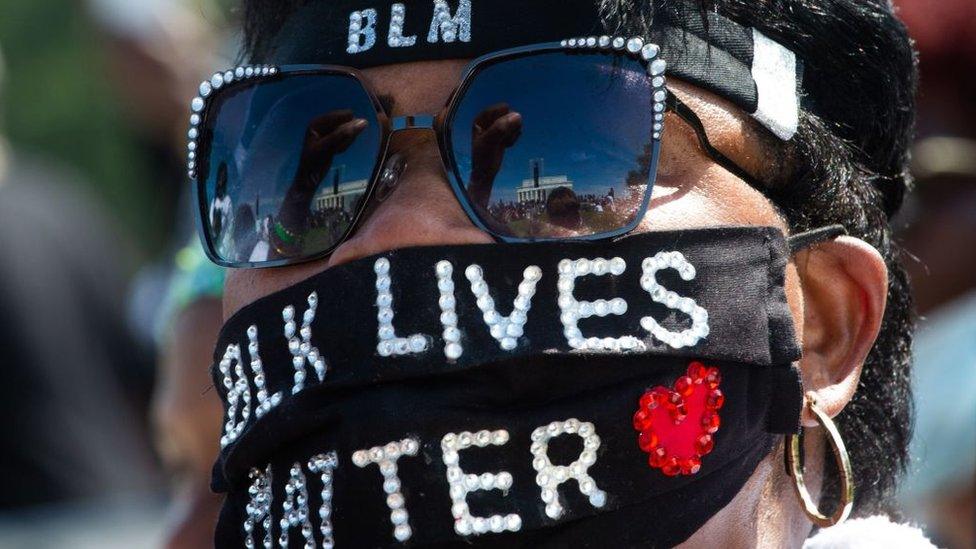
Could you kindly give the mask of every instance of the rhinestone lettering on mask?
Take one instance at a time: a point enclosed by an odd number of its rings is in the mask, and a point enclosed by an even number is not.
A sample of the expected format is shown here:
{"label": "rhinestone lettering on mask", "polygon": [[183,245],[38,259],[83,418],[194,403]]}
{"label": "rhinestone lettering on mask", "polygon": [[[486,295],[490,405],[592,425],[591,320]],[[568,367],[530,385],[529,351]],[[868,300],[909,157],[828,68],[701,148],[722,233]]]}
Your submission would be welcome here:
{"label": "rhinestone lettering on mask", "polygon": [[[227,391],[226,402],[227,400],[226,421],[224,427],[224,433],[220,440],[221,448],[224,448],[235,441],[243,432],[251,411],[251,393],[249,383],[242,364],[240,348],[238,344],[229,344],[219,365],[219,369],[223,376],[223,383]],[[238,407],[240,407],[240,419],[238,422]]]}
{"label": "rhinestone lettering on mask", "polygon": [[263,364],[259,354],[258,333],[257,327],[252,325],[248,328],[247,333],[249,341],[248,347],[251,360],[251,369],[254,376],[253,380],[257,391],[257,405],[255,409],[256,417],[259,419],[280,403],[282,399],[282,392],[276,392],[269,399],[267,389],[267,384],[263,368]]}
{"label": "rhinestone lettering on mask", "polygon": [[423,353],[429,348],[428,337],[422,334],[414,334],[405,338],[397,337],[393,324],[394,315],[393,306],[393,299],[391,291],[390,263],[387,258],[379,258],[374,265],[374,270],[376,274],[378,334],[377,352],[381,357],[398,356]]}
{"label": "rhinestone lettering on mask", "polygon": [[470,0],[460,0],[456,14],[452,18],[450,8],[446,0],[435,0],[433,16],[427,39],[428,43],[437,43],[440,36],[446,44],[459,39],[462,42],[471,42],[471,17],[472,9]]}
{"label": "rhinestone lettering on mask", "polygon": [[398,442],[391,442],[383,446],[378,446],[365,450],[359,450],[353,453],[352,460],[357,467],[364,468],[371,464],[377,464],[384,481],[383,490],[387,495],[386,502],[391,512],[390,518],[394,528],[393,536],[398,542],[405,542],[413,535],[409,522],[409,515],[406,508],[405,499],[400,490],[401,484],[397,471],[397,462],[401,456],[417,456],[421,444],[415,439],[405,439]]}
{"label": "rhinestone lettering on mask", "polygon": [[305,540],[305,549],[315,549],[315,543],[312,525],[309,514],[307,481],[302,469],[302,464],[295,462],[290,470],[290,475],[285,487],[285,499],[282,504],[283,513],[280,524],[279,546],[284,549],[289,548],[289,536],[291,528],[300,527],[302,536]]}
{"label": "rhinestone lettering on mask", "polygon": [[[571,479],[576,479],[581,493],[589,498],[589,502],[595,507],[600,508],[606,504],[606,493],[598,488],[593,478],[587,474],[588,468],[596,462],[596,455],[601,443],[593,424],[589,422],[581,422],[577,419],[573,418],[560,422],[556,421],[535,429],[531,436],[532,443],[530,450],[534,457],[532,464],[537,473],[536,482],[541,489],[541,497],[545,505],[546,515],[555,520],[562,516],[564,509],[559,500],[558,489],[559,485]],[[548,441],[564,434],[572,434],[581,437],[585,443],[579,459],[566,466],[553,465],[548,455]]]}
{"label": "rhinestone lettering on mask", "polygon": [[246,516],[243,526],[246,537],[244,546],[248,549],[255,549],[254,532],[255,528],[259,523],[264,532],[263,547],[269,549],[273,548],[271,504],[272,506],[271,469],[269,464],[264,472],[257,468],[251,468],[250,475],[252,482],[249,488],[249,501],[245,510]]}
{"label": "rhinestone lettering on mask", "polygon": [[501,446],[507,443],[510,437],[508,431],[504,430],[491,431],[484,430],[476,432],[447,433],[442,439],[441,444],[443,461],[447,468],[447,478],[450,488],[449,493],[452,500],[452,513],[455,519],[455,531],[462,536],[479,535],[489,532],[500,533],[506,531],[516,532],[521,529],[522,519],[518,514],[494,515],[487,517],[472,517],[467,501],[467,495],[471,492],[479,490],[501,490],[505,496],[513,483],[512,475],[507,471],[501,471],[497,473],[467,474],[461,469],[459,462],[459,452],[472,446],[483,447],[490,445]]}
{"label": "rhinestone lettering on mask", "polygon": [[319,510],[320,530],[322,537],[322,549],[333,549],[335,545],[331,519],[332,511],[333,483],[333,472],[338,466],[337,453],[333,451],[326,454],[319,454],[312,457],[308,462],[308,468],[312,473],[320,475],[322,485],[321,494],[322,505]]}
{"label": "rhinestone lettering on mask", "polygon": [[361,53],[370,49],[375,45],[376,41],[377,10],[370,8],[358,11],[355,11],[350,14],[350,23],[349,27],[347,52],[351,54]]}
{"label": "rhinestone lettering on mask", "polygon": [[626,262],[620,257],[608,260],[603,258],[589,259],[581,258],[576,260],[564,259],[558,263],[559,276],[557,284],[558,294],[558,303],[561,313],[560,317],[568,344],[576,350],[623,352],[645,350],[644,342],[632,336],[596,338],[584,338],[577,321],[594,316],[621,315],[627,313],[628,303],[622,298],[615,298],[610,300],[578,301],[573,294],[575,287],[575,280],[587,275],[602,276],[609,275],[620,276],[626,269]]}
{"label": "rhinestone lettering on mask", "polygon": [[390,47],[398,48],[399,47],[410,47],[415,45],[418,36],[404,37],[402,34],[405,21],[406,11],[405,5],[401,3],[394,3],[391,8],[391,21],[388,36],[388,43]]}
{"label": "rhinestone lettering on mask", "polygon": [[693,346],[709,335],[708,312],[693,299],[681,296],[675,292],[669,290],[657,282],[656,275],[659,271],[666,269],[675,269],[683,280],[690,281],[696,277],[696,269],[679,251],[670,252],[661,252],[650,258],[645,258],[642,264],[643,274],[640,281],[641,287],[647,291],[655,302],[662,304],[670,309],[680,311],[691,318],[693,326],[680,332],[674,332],[666,329],[650,316],[643,317],[640,322],[641,326],[657,339],[675,349]]}
{"label": "rhinestone lettering on mask", "polygon": [[501,316],[496,310],[494,301],[490,294],[490,289],[484,279],[482,268],[476,264],[472,264],[466,269],[465,274],[470,283],[472,292],[477,301],[478,308],[482,311],[484,320],[488,327],[491,334],[499,343],[502,349],[508,351],[516,348],[518,339],[523,335],[528,313],[531,307],[531,302],[536,290],[537,283],[542,278],[542,270],[537,266],[530,266],[525,269],[523,275],[523,280],[518,287],[518,294],[514,301],[512,312],[508,317]]}
{"label": "rhinestone lettering on mask", "polygon": [[439,261],[435,267],[435,274],[438,282],[439,298],[439,306],[441,310],[440,320],[443,327],[443,338],[445,343],[444,352],[447,359],[453,361],[457,360],[463,353],[463,347],[461,343],[461,333],[458,327],[458,316],[456,310],[455,285],[453,281],[453,265],[447,261]]}
{"label": "rhinestone lettering on mask", "polygon": [[304,384],[306,377],[306,364],[312,365],[320,382],[324,380],[326,372],[326,365],[317,348],[311,345],[311,324],[314,320],[318,302],[317,292],[312,292],[308,298],[308,309],[304,312],[302,326],[299,332],[300,340],[296,335],[295,310],[293,306],[289,306],[284,309],[282,314],[284,322],[284,334],[288,342],[289,350],[293,357],[294,379],[292,394],[296,394],[304,389]]}

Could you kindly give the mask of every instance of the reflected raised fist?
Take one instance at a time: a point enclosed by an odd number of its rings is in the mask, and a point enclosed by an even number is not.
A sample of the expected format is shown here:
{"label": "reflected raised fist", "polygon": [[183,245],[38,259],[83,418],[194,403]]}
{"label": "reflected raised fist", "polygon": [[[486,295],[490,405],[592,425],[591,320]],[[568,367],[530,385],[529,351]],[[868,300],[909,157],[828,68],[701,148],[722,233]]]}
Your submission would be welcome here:
{"label": "reflected raised fist", "polygon": [[336,110],[317,117],[310,122],[305,135],[300,162],[295,179],[295,184],[307,191],[314,191],[330,168],[335,156],[347,150],[368,125],[367,119],[353,117],[352,110]]}
{"label": "reflected raised fist", "polygon": [[474,120],[472,131],[472,167],[468,187],[468,194],[473,203],[483,208],[487,208],[496,176],[504,158],[505,151],[517,142],[522,133],[523,121],[521,114],[512,110],[506,103],[491,106],[482,111]]}
{"label": "reflected raised fist", "polygon": [[316,190],[330,168],[336,155],[346,151],[368,126],[367,120],[355,117],[350,109],[332,111],[313,119],[309,124],[303,141],[300,162],[293,181],[286,194],[279,209],[276,226],[277,243],[275,247],[279,253],[299,247],[309,221],[310,209]]}

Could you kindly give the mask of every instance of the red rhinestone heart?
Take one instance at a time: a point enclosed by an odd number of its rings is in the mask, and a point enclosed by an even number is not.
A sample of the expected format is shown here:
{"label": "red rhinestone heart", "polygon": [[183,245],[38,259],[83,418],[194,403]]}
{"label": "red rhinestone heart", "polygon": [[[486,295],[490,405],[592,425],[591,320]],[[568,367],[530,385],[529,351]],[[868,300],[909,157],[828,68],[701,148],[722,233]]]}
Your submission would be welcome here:
{"label": "red rhinestone heart", "polygon": [[722,378],[717,368],[707,367],[697,361],[690,364],[686,374],[675,381],[673,390],[660,386],[650,389],[640,398],[639,407],[633,418],[634,428],[639,431],[638,444],[641,449],[649,454],[648,462],[651,467],[659,469],[667,476],[690,475],[697,473],[701,467],[701,458],[711,452],[714,446],[713,436],[721,425],[719,411],[724,404],[724,396],[719,387]]}

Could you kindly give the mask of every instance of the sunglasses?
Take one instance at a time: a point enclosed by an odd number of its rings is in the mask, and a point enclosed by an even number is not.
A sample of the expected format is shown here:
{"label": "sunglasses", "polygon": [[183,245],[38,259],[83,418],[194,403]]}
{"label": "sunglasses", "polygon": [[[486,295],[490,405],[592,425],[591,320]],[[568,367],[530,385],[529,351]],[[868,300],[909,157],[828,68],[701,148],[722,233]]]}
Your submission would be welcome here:
{"label": "sunglasses", "polygon": [[751,177],[711,145],[699,117],[665,88],[665,64],[658,47],[641,39],[601,36],[516,48],[480,57],[471,63],[440,114],[392,117],[359,71],[346,67],[320,65],[241,67],[215,75],[203,84],[192,104],[188,169],[196,188],[200,236],[208,256],[219,265],[236,268],[261,268],[294,264],[326,257],[351,236],[371,204],[386,199],[404,167],[402,156],[387,154],[391,137],[401,131],[434,130],[444,166],[457,199],[474,224],[501,242],[612,238],[634,230],[646,213],[654,186],[666,111],[673,113],[690,126],[705,152],[715,161],[751,184]]}

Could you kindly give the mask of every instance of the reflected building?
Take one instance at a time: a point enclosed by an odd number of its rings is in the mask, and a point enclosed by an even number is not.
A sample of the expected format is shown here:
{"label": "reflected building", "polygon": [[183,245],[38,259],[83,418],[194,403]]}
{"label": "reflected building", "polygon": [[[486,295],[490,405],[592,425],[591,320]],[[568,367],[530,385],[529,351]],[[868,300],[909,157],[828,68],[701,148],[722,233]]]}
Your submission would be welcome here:
{"label": "reflected building", "polygon": [[547,199],[550,193],[556,189],[563,187],[572,190],[573,188],[573,182],[565,175],[557,175],[555,176],[535,177],[523,180],[522,184],[516,189],[517,202],[522,203],[542,201],[543,202]]}
{"label": "reflected building", "polygon": [[573,184],[566,175],[546,176],[542,175],[545,169],[545,158],[534,158],[529,160],[529,166],[530,178],[523,180],[521,184],[516,190],[516,198],[518,203],[545,202],[551,192],[561,187],[572,190]]}
{"label": "reflected building", "polygon": [[364,179],[327,186],[325,190],[316,195],[314,201],[314,206],[316,210],[324,211],[333,210],[343,210],[350,214],[353,209],[359,203],[359,199],[365,194],[368,181]]}

